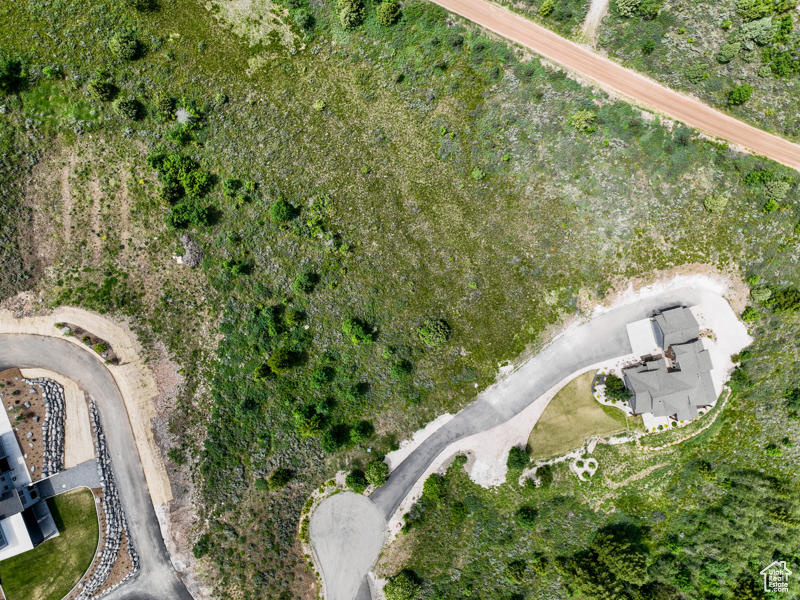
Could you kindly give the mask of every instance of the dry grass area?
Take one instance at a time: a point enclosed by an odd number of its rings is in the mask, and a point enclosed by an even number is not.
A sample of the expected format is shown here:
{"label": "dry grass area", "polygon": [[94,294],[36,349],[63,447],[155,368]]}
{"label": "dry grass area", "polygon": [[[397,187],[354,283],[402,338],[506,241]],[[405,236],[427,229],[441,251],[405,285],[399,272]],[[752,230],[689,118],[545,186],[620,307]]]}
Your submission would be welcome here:
{"label": "dry grass area", "polygon": [[533,429],[528,440],[528,445],[531,455],[534,459],[560,455],[581,446],[586,439],[592,436],[601,436],[615,434],[626,430],[626,420],[623,412],[601,405],[592,398],[592,386],[596,371],[591,371],[581,375],[566,385],[552,400]]}

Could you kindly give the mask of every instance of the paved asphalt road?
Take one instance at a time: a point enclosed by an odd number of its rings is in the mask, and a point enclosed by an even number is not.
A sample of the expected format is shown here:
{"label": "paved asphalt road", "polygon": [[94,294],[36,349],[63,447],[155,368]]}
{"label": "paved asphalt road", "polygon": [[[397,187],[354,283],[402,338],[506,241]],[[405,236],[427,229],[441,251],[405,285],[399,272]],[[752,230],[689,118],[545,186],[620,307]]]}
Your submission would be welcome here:
{"label": "paved asphalt road", "polygon": [[742,122],[695,99],[677,92],[570,41],[543,27],[507,9],[485,0],[431,0],[437,4],[541,55],[567,68],[594,81],[602,87],[626,98],[641,106],[652,109],[708,133],[800,171],[800,145]]}
{"label": "paved asphalt road", "polygon": [[97,402],[112,459],[112,466],[133,542],[140,556],[141,568],[136,577],[105,597],[115,600],[193,600],[191,596],[174,571],[164,544],[149,493],[123,399],[112,376],[99,359],[91,353],[65,340],[45,336],[18,334],[0,334],[0,370],[12,367],[49,369],[73,380]]}
{"label": "paved asphalt road", "polygon": [[[370,497],[387,522],[431,463],[454,441],[506,422],[570,374],[602,361],[632,353],[626,329],[628,323],[650,316],[657,310],[679,305],[695,305],[704,300],[719,306],[719,310],[732,310],[725,300],[710,288],[695,287],[667,290],[649,298],[643,298],[598,315],[587,322],[570,328],[555,339],[539,353],[502,381],[486,389],[469,405],[417,447],[391,474],[386,484],[375,491]],[[364,564],[363,548],[349,537],[340,539],[338,552],[329,543],[337,537],[321,527],[325,521],[321,520],[311,530],[312,542],[316,550],[319,539],[325,542],[324,552],[317,552],[323,573],[349,571],[350,579],[336,578],[335,587],[327,580],[328,600],[354,600],[353,590],[363,586],[366,570],[356,574],[347,566],[355,563],[353,556],[358,553],[358,564]],[[338,521],[335,526],[338,531],[363,529],[363,523],[356,523],[349,527]],[[379,533],[370,531],[364,540],[371,540]],[[319,505],[318,510],[325,510],[328,499]],[[344,518],[346,511],[340,509],[340,518]],[[375,521],[374,528],[380,527],[379,521]],[[373,562],[379,553],[374,552]]]}

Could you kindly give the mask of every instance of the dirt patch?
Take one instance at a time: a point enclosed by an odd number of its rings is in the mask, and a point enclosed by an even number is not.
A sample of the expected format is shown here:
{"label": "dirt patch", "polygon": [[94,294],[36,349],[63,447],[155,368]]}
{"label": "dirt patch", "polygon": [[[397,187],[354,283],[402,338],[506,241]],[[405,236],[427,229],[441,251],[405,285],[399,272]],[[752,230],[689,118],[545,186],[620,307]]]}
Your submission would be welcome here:
{"label": "dirt patch", "polygon": [[104,339],[77,325],[64,322],[66,323],[56,323],[55,326],[61,330],[62,335],[73,336],[88,348],[92,350],[100,356],[107,364],[114,365],[119,365],[120,361],[112,346]]}
{"label": "dirt patch", "polygon": [[38,386],[26,383],[19,369],[13,368],[0,373],[0,398],[11,422],[17,441],[22,452],[32,481],[37,481],[42,478],[43,460],[43,425],[46,412],[41,390]]}

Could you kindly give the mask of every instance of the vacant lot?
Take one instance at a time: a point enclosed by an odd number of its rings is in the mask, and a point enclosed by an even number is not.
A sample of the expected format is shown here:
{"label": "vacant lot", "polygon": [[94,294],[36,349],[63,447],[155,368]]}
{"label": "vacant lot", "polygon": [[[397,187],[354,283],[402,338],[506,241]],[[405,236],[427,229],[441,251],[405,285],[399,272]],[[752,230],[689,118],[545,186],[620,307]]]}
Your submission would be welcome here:
{"label": "vacant lot", "polygon": [[0,582],[8,600],[59,600],[67,594],[88,568],[96,549],[98,538],[98,523],[94,500],[90,491],[85,489],[69,492],[48,501],[60,535],[44,543],[30,551],[0,562]]}
{"label": "vacant lot", "polygon": [[[531,433],[528,443],[533,458],[542,458],[565,453],[578,447],[591,435],[608,435],[627,430],[626,417],[621,411],[603,406],[592,398],[592,384],[596,371],[590,371],[569,382],[552,400]],[[635,422],[631,419],[630,427]]]}

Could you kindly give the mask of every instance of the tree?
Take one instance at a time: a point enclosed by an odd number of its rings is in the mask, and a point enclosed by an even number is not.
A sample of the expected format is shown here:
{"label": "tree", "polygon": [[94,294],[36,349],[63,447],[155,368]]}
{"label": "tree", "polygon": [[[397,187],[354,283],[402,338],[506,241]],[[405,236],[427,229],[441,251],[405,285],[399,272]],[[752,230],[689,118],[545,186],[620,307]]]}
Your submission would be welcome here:
{"label": "tree", "polygon": [[21,58],[9,56],[0,51],[0,89],[3,93],[8,94],[19,92],[27,85],[28,75],[26,64]]}
{"label": "tree", "polygon": [[527,562],[523,559],[519,559],[509,562],[506,566],[504,572],[506,579],[513,584],[518,585],[523,583],[527,569]]}
{"label": "tree", "polygon": [[114,34],[108,42],[108,46],[109,50],[116,58],[124,60],[134,60],[140,57],[143,50],[143,46],[136,36],[132,31],[125,31]]}
{"label": "tree", "polygon": [[732,106],[742,105],[751,98],[753,92],[753,88],[750,84],[744,83],[734,88],[729,92],[728,99],[728,104]]}
{"label": "tree", "polygon": [[370,343],[373,341],[373,336],[364,322],[359,319],[351,318],[345,320],[342,325],[342,331],[347,338],[355,345]]}
{"label": "tree", "polygon": [[605,394],[608,399],[624,402],[630,398],[630,392],[625,386],[623,380],[617,376],[610,373],[606,378],[605,383]]}
{"label": "tree", "polygon": [[293,477],[294,473],[292,470],[284,468],[277,468],[271,475],[268,480],[268,486],[270,490],[277,490],[286,486]]}
{"label": "tree", "polygon": [[107,102],[112,100],[116,96],[118,89],[114,83],[104,78],[94,78],[88,82],[87,88],[90,96],[97,101]]}
{"label": "tree", "polygon": [[577,130],[584,133],[591,133],[597,130],[597,117],[592,111],[586,110],[579,110],[571,115],[569,118],[569,123]]}
{"label": "tree", "polygon": [[293,207],[283,198],[279,198],[274,202],[272,203],[269,209],[269,212],[271,220],[277,223],[283,223],[292,219],[294,215]]}
{"label": "tree", "polygon": [[723,194],[713,194],[708,196],[703,200],[703,204],[706,210],[711,213],[719,213],[723,212],[728,203],[729,197]]}
{"label": "tree", "polygon": [[412,570],[404,570],[394,576],[389,578],[383,590],[386,600],[416,600],[419,596],[421,589],[421,585],[418,577]]}
{"label": "tree", "polygon": [[294,366],[297,362],[297,354],[286,347],[282,345],[275,349],[270,356],[266,363],[275,374],[281,374]]}
{"label": "tree", "polygon": [[141,118],[143,114],[143,106],[135,97],[122,97],[117,100],[114,105],[116,112],[126,119],[137,120]]}
{"label": "tree", "polygon": [[363,443],[370,439],[374,433],[374,427],[370,421],[362,420],[353,427],[350,432],[350,438],[353,443]]}
{"label": "tree", "polygon": [[418,329],[418,334],[421,340],[427,345],[434,348],[444,346],[450,337],[451,331],[449,324],[444,320],[430,317],[424,320],[422,324]]}
{"label": "tree", "polygon": [[515,515],[517,522],[526,529],[534,529],[538,515],[538,510],[534,507],[530,505],[522,505],[517,511]]}
{"label": "tree", "polygon": [[314,271],[307,270],[297,274],[292,284],[292,289],[295,293],[302,294],[307,294],[312,292],[316,286],[319,277]]}
{"label": "tree", "polygon": [[368,464],[365,474],[367,481],[371,484],[377,487],[384,485],[388,479],[389,475],[389,467],[383,460],[375,460]]}
{"label": "tree", "polygon": [[385,27],[393,26],[399,19],[401,15],[401,11],[399,3],[395,0],[385,0],[376,7],[376,19],[379,24]]}
{"label": "tree", "polygon": [[530,459],[528,454],[524,448],[518,446],[514,446],[510,449],[507,461],[507,467],[512,470],[522,470],[530,463]]}
{"label": "tree", "polygon": [[364,472],[355,468],[346,476],[345,483],[351,490],[358,494],[362,494],[365,490],[368,484],[368,482]]}
{"label": "tree", "polygon": [[365,8],[362,0],[337,0],[338,15],[341,23],[344,28],[350,30],[355,29],[363,23],[365,16]]}

